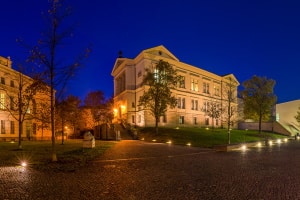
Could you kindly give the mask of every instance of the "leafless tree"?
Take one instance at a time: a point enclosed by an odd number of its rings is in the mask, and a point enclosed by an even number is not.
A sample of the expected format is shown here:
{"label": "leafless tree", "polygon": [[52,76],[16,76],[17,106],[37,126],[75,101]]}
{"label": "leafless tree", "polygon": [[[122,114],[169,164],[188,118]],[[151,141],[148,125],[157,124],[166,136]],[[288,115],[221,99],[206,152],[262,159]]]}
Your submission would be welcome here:
{"label": "leafless tree", "polygon": [[224,81],[222,87],[222,99],[223,97],[222,105],[223,103],[222,107],[224,108],[224,116],[223,120],[226,124],[227,126],[228,140],[228,144],[230,144],[230,137],[232,126],[236,119],[234,118],[237,114],[238,113],[237,102],[237,87],[239,83],[231,77],[229,75]]}
{"label": "leafless tree", "polygon": [[40,68],[43,75],[44,81],[48,83],[50,87],[51,120],[52,144],[52,161],[57,161],[57,158],[55,146],[55,107],[56,97],[59,97],[63,92],[65,87],[70,79],[77,71],[83,64],[84,59],[87,57],[90,50],[88,49],[81,54],[72,61],[68,59],[62,59],[63,52],[59,49],[65,45],[65,40],[69,39],[72,34],[73,26],[69,26],[64,23],[68,23],[67,17],[69,17],[71,13],[70,8],[65,6],[63,0],[49,0],[49,9],[46,15],[46,24],[49,25],[47,30],[42,34],[42,38],[38,42],[31,50],[31,55],[29,60],[36,63]]}

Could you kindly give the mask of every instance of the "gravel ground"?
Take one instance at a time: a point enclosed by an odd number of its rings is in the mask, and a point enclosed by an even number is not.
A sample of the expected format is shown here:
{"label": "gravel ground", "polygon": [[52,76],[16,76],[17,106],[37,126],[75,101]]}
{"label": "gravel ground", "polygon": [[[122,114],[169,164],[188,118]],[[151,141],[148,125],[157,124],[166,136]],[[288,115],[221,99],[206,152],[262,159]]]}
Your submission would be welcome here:
{"label": "gravel ground", "polygon": [[98,159],[90,163],[86,168],[72,172],[42,172],[30,168],[12,167],[0,167],[0,199],[32,199],[36,200],[55,199],[63,200],[78,199],[82,200],[87,199],[119,199],[130,200],[151,199],[155,200],[160,199],[201,199],[205,200],[214,199],[218,200],[227,199],[249,200],[300,199],[300,141],[291,140],[285,143],[259,148],[252,148],[245,151],[217,152],[210,149],[164,144],[147,143],[140,141],[128,141],[124,140],[117,144]]}

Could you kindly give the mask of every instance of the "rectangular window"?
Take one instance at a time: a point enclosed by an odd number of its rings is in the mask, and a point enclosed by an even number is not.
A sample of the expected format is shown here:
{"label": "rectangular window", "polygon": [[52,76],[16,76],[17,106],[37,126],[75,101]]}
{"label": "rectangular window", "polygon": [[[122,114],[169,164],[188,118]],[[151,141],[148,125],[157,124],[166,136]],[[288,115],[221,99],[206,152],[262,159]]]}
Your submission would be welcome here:
{"label": "rectangular window", "polygon": [[35,123],[33,123],[33,128],[32,126],[33,131],[33,135],[36,135],[37,129],[37,124]]}
{"label": "rectangular window", "polygon": [[193,117],[194,126],[195,125],[197,124],[197,117]]}
{"label": "rectangular window", "polygon": [[167,123],[167,118],[165,114],[163,117],[163,123]]}
{"label": "rectangular window", "polygon": [[13,87],[15,87],[14,81],[12,79],[10,82],[10,86]]}
{"label": "rectangular window", "polygon": [[135,117],[136,116],[132,115],[132,123],[135,123]]}
{"label": "rectangular window", "polygon": [[184,124],[184,116],[179,116],[179,124]]}
{"label": "rectangular window", "polygon": [[138,115],[138,123],[141,123],[141,115]]}
{"label": "rectangular window", "polygon": [[179,88],[185,88],[185,78],[186,77],[182,76],[180,81],[179,82]]}
{"label": "rectangular window", "polygon": [[10,132],[11,134],[15,134],[15,126],[14,121],[11,121],[10,124]]}
{"label": "rectangular window", "polygon": [[194,106],[195,110],[198,110],[198,100],[195,100],[195,104],[194,102],[195,105]]}
{"label": "rectangular window", "polygon": [[203,93],[209,94],[209,83],[205,82],[203,84]]}
{"label": "rectangular window", "polygon": [[185,98],[182,98],[182,109],[185,109]]}
{"label": "rectangular window", "polygon": [[1,84],[5,84],[5,78],[3,77],[1,77]]}
{"label": "rectangular window", "polygon": [[0,109],[5,109],[5,94],[4,93],[0,93]]}
{"label": "rectangular window", "polygon": [[10,99],[10,110],[14,110],[15,106],[14,105],[14,97],[11,96]]}
{"label": "rectangular window", "polygon": [[185,109],[185,98],[178,97],[177,102],[177,107],[183,109]]}
{"label": "rectangular window", "polygon": [[194,110],[194,100],[192,98],[191,103],[191,110]]}
{"label": "rectangular window", "polygon": [[209,102],[205,101],[203,102],[203,106],[202,110],[203,112],[207,112],[209,108]]}
{"label": "rectangular window", "polygon": [[5,121],[3,120],[1,120],[1,134],[5,134]]}
{"label": "rectangular window", "polygon": [[209,125],[209,118],[205,118],[205,125]]}
{"label": "rectangular window", "polygon": [[177,102],[177,107],[180,108],[181,108],[181,97],[178,97]]}
{"label": "rectangular window", "polygon": [[198,91],[198,80],[194,79],[192,79],[191,82],[191,90],[194,91]]}
{"label": "rectangular window", "polygon": [[215,96],[220,96],[220,91],[219,86],[214,86],[214,90]]}
{"label": "rectangular window", "polygon": [[31,127],[29,122],[26,122],[26,136],[30,141],[31,133]]}

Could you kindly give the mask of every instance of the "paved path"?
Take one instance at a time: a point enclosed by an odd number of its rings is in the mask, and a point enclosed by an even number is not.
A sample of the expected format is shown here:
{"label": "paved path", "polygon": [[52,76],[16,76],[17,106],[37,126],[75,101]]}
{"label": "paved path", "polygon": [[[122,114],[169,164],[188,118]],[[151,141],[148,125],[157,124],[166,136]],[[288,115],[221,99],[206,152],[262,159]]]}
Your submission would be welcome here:
{"label": "paved path", "polygon": [[287,143],[277,144],[269,147],[253,148],[244,152],[239,151],[227,152],[217,152],[207,149],[161,144],[146,143],[139,141],[121,141],[116,146],[109,150],[100,158],[92,163],[85,169],[71,173],[43,172],[27,169],[8,167],[0,168],[0,199],[82,199],[122,199],[126,200],[155,199],[214,199],[219,200],[226,199],[236,199],[240,200],[247,199],[268,199],[300,199],[300,141],[291,140]]}

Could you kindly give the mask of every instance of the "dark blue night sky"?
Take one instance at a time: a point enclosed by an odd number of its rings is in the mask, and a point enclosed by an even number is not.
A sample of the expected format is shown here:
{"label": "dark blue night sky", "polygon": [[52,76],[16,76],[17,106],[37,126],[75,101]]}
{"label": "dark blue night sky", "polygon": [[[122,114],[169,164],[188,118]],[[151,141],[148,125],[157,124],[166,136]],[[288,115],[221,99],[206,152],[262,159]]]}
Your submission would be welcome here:
{"label": "dark blue night sky", "polygon": [[[293,1],[287,0],[277,1],[253,0],[249,1],[243,0],[229,1],[219,0],[187,0],[183,1],[165,0],[142,1],[132,0],[114,0],[104,1],[92,0],[86,1],[76,0],[67,4],[73,7],[74,12],[70,19],[77,24],[73,36],[66,45],[65,50],[68,54],[63,56],[68,57],[81,52],[84,48],[92,44],[93,50],[84,68],[80,70],[69,85],[69,93],[82,98],[90,91],[102,90],[108,98],[113,95],[113,80],[110,72],[121,49],[124,57],[133,58],[142,50],[163,44],[168,49],[181,61],[204,69],[220,75],[233,73],[241,83],[254,75],[265,76],[276,81],[275,91],[279,103],[293,100],[300,99],[300,89],[298,85],[300,73],[300,1]],[[12,0],[1,2],[0,17],[1,21],[0,46],[0,55],[5,57],[10,56],[14,63],[25,58],[28,52],[17,44],[16,39],[21,38],[31,44],[35,44],[44,28],[41,12],[47,10],[48,0],[35,0]]]}

